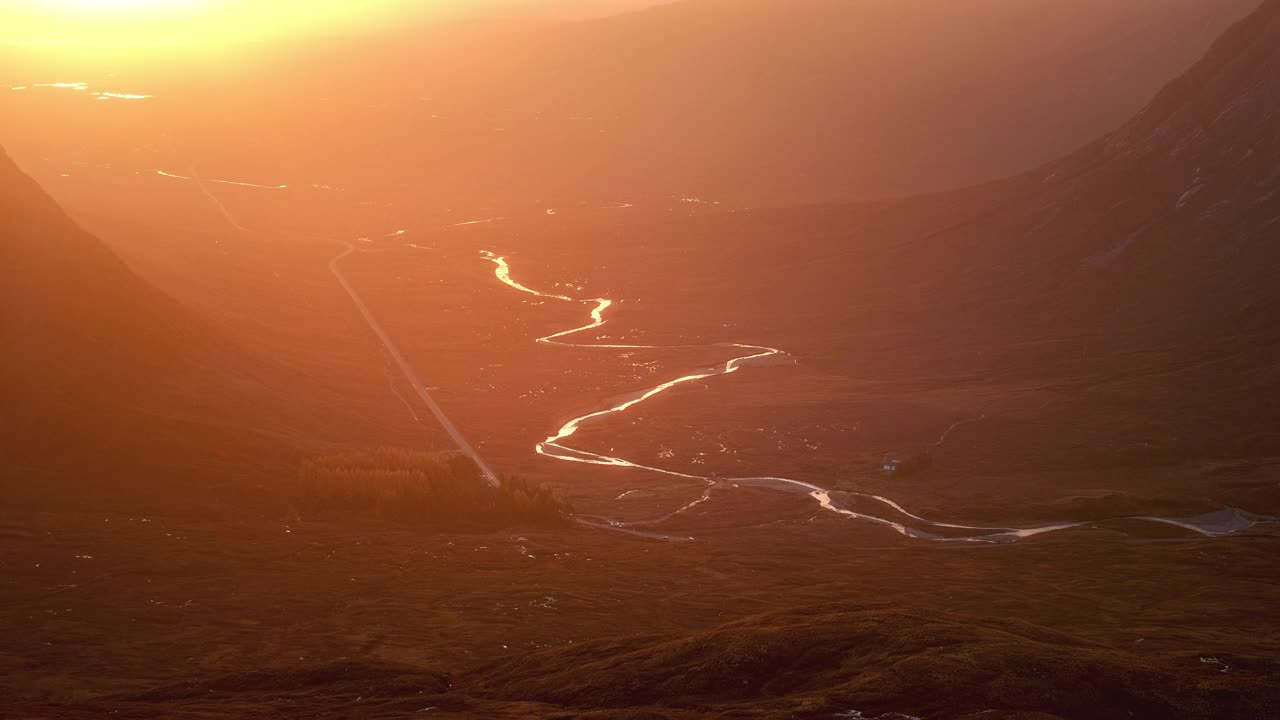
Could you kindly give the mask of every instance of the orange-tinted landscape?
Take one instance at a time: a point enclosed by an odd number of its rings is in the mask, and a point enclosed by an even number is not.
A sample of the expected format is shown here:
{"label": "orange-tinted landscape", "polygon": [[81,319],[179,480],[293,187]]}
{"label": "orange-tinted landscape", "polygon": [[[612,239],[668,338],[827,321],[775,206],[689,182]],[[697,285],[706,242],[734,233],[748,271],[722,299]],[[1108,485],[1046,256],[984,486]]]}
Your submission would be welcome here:
{"label": "orange-tinted landscape", "polygon": [[0,4],[0,244],[3,266],[0,558],[0,718],[459,718],[1001,720],[1280,718],[1280,203],[1280,0],[913,0],[402,0],[256,3],[245,0],[12,0]]}

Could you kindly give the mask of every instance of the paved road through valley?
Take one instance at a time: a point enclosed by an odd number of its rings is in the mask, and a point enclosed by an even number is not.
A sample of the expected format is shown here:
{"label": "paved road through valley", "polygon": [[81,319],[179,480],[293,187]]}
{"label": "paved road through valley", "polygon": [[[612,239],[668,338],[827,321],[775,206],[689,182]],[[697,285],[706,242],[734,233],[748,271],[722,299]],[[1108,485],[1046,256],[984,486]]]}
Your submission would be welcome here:
{"label": "paved road through valley", "polygon": [[474,461],[487,481],[496,488],[500,483],[495,474],[457,428],[430,394],[415,372],[388,335],[377,321],[360,296],[350,284],[339,267],[342,260],[355,251],[354,246],[347,244],[346,249],[331,260],[329,264],[329,269],[352,300],[366,322],[373,331],[397,365],[412,388],[430,410],[438,422],[451,437],[460,450]]}

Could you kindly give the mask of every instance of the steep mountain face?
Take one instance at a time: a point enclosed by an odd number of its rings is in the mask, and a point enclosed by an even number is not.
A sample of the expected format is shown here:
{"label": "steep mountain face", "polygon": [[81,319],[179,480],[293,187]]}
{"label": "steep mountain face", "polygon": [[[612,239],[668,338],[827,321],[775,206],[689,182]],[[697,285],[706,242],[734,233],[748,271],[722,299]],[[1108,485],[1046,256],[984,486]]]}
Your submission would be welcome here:
{"label": "steep mountain face", "polygon": [[[1005,302],[1005,318],[1014,326],[1128,335],[1137,343],[1177,342],[1262,332],[1274,343],[1269,323],[1258,323],[1278,297],[1272,275],[1280,264],[1280,248],[1274,243],[1280,212],[1280,3],[1268,2],[1218,40],[1203,60],[1167,87],[1131,121],[1088,148],[1019,181],[999,211],[977,223],[942,234],[930,249],[977,272],[947,272],[937,280],[946,294],[975,303]],[[988,320],[997,320],[1003,313],[989,311]],[[928,260],[916,255],[912,261],[925,266]]]}
{"label": "steep mountain face", "polygon": [[[1137,118],[1078,156],[1050,169],[1049,187],[1060,195],[1059,207],[1084,207],[1110,231],[1082,237],[1073,260],[1079,259],[1079,285],[1101,291],[1110,311],[1139,320],[1144,313],[1137,303],[1175,317],[1206,323],[1240,321],[1277,299],[1273,275],[1280,261],[1280,248],[1274,242],[1280,221],[1280,22],[1280,3],[1269,2],[1219,40],[1204,60],[1164,90]],[[1049,227],[1061,235],[1065,219]]]}
{"label": "steep mountain face", "polygon": [[[994,378],[1051,377],[1080,397],[1078,423],[1106,427],[1125,417],[1144,419],[1154,437],[1144,441],[1173,453],[1275,453],[1280,439],[1271,429],[1280,415],[1274,392],[1279,375],[1280,331],[1273,320],[1280,298],[1274,274],[1280,269],[1280,26],[1280,2],[1270,0],[1220,38],[1202,61],[1169,85],[1129,123],[1076,154],[999,188],[995,208],[947,229],[888,248],[880,258],[889,278],[911,278],[905,287],[871,277],[862,300],[875,296],[889,319],[924,333],[901,352],[919,352],[925,363]],[[930,199],[908,204],[907,213],[929,213]]]}
{"label": "steep mountain face", "polygon": [[804,240],[783,239],[799,267],[846,289],[859,324],[884,327],[906,324],[977,342],[1010,343],[1046,337],[1091,337],[1117,346],[1192,345],[1198,337],[1242,337],[1244,332],[1270,333],[1271,324],[1261,321],[1280,296],[1272,277],[1280,262],[1280,247],[1274,243],[1280,218],[1280,3],[1270,0],[1220,38],[1200,62],[1168,86],[1128,123],[1074,154],[1031,173],[984,187],[874,206],[752,213],[751,219],[734,221],[761,225],[760,235],[794,226]]}

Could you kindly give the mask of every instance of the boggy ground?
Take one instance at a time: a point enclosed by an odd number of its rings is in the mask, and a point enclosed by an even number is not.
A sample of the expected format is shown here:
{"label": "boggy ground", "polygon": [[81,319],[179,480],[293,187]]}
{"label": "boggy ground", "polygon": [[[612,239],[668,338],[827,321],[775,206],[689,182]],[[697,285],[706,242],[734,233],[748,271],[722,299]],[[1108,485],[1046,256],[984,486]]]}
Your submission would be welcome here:
{"label": "boggy ground", "polygon": [[[17,718],[400,717],[857,717],[1014,717],[1264,718],[1280,711],[1280,633],[1266,608],[1280,600],[1274,572],[1275,537],[1129,539],[1110,530],[1090,530],[999,547],[945,547],[902,540],[882,529],[813,514],[803,505],[777,507],[776,495],[765,493],[682,519],[698,542],[662,542],[589,529],[434,535],[401,528],[296,522],[270,497],[251,497],[261,512],[187,510],[141,515],[127,507],[45,514],[28,507],[7,507],[2,518],[3,642],[0,716]],[[741,522],[767,503],[776,507],[754,527]],[[716,528],[725,513],[742,513],[732,527]]]}

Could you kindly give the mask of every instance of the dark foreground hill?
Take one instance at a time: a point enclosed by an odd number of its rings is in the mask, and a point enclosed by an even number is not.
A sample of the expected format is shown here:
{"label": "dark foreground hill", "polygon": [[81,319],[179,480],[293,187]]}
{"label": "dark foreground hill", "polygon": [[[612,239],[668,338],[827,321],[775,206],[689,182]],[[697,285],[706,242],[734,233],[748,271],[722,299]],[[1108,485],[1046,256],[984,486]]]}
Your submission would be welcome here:
{"label": "dark foreground hill", "polygon": [[1132,654],[1030,624],[993,619],[982,621],[942,613],[919,615],[885,605],[842,604],[755,616],[687,636],[587,643],[571,649],[540,653],[480,670],[484,689],[501,697],[536,700],[573,707],[624,708],[639,705],[740,705],[751,715],[783,717],[839,717],[855,708],[869,717],[906,717],[899,712],[931,718],[970,717],[1011,717],[1020,712],[1065,717],[1262,717],[1280,707],[1280,690],[1260,691],[1229,681],[1179,685],[1187,665],[1178,656],[1134,658]]}
{"label": "dark foreground hill", "polygon": [[0,717],[57,720],[100,718],[558,718],[705,720],[712,718],[954,718],[1249,719],[1276,716],[1280,644],[1276,618],[1262,610],[1280,601],[1274,561],[1275,537],[1263,531],[1214,540],[1184,533],[1146,542],[1102,528],[995,548],[927,545],[886,535],[880,527],[809,515],[756,528],[698,529],[699,543],[661,543],[629,535],[565,528],[435,534],[360,517],[361,503],[341,499],[327,520],[303,504],[300,516],[152,514],[96,503],[58,512],[0,507],[0,627]]}

